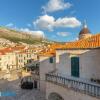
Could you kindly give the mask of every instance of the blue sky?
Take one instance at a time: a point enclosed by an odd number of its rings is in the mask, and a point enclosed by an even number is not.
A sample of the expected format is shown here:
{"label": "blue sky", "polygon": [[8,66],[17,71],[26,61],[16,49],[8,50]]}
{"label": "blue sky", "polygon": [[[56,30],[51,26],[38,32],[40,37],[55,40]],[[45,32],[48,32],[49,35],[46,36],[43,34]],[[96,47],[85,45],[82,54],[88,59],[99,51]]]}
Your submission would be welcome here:
{"label": "blue sky", "polygon": [[38,34],[39,32],[43,34],[44,33],[46,37],[52,40],[63,41],[71,41],[76,39],[82,26],[83,21],[86,20],[89,28],[92,33],[95,34],[100,32],[100,0],[0,0],[0,25],[16,29],[23,31],[30,32],[33,34],[35,33]]}

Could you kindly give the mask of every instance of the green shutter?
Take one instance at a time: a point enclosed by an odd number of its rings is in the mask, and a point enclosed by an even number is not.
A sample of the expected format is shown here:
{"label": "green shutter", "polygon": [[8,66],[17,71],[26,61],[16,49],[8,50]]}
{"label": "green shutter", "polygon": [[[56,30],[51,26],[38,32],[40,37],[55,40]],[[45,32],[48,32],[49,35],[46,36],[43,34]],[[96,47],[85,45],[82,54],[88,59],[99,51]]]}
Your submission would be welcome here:
{"label": "green shutter", "polygon": [[71,75],[75,77],[79,77],[79,57],[72,57],[71,60]]}

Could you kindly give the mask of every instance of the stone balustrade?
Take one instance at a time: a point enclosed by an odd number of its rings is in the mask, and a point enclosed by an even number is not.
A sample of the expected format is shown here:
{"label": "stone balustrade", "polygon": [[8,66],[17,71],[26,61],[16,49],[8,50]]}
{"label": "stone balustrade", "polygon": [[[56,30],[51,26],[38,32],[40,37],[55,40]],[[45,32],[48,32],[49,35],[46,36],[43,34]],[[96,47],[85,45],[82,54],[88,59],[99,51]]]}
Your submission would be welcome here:
{"label": "stone balustrade", "polygon": [[46,73],[46,81],[51,82],[58,85],[62,86],[66,88],[70,88],[77,92],[81,92],[88,95],[93,96],[97,98],[100,98],[100,85],[89,82],[87,82],[75,79],[68,78],[64,77],[54,74],[52,74],[48,73],[47,75]]}

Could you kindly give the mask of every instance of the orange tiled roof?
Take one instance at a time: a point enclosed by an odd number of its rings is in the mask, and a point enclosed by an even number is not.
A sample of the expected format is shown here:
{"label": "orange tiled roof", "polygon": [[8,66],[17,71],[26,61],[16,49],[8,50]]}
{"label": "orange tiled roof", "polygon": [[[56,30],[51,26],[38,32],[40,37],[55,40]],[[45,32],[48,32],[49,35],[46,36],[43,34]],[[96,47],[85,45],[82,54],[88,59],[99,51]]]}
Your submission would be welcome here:
{"label": "orange tiled roof", "polygon": [[5,52],[1,50],[0,51],[0,55],[5,55]]}
{"label": "orange tiled roof", "polygon": [[18,50],[22,50],[26,47],[18,46],[17,47],[13,47],[5,48],[0,50],[0,55],[6,55],[4,54],[8,53]]}
{"label": "orange tiled roof", "polygon": [[25,46],[15,46],[17,47],[13,47],[10,49],[15,50],[21,50],[25,49]]}
{"label": "orange tiled roof", "polygon": [[100,34],[95,34],[97,35],[94,35],[89,38],[83,39],[73,42],[66,44],[64,48],[67,49],[85,49],[92,48],[96,48],[100,47]]}
{"label": "orange tiled roof", "polygon": [[11,48],[5,48],[1,50],[0,51],[0,55],[5,55],[3,54],[9,53],[13,51]]}
{"label": "orange tiled roof", "polygon": [[55,43],[51,45],[47,48],[47,49],[42,51],[39,55],[46,56],[55,56],[56,52],[57,47],[58,48],[60,48],[64,47],[64,45],[56,43]]}
{"label": "orange tiled roof", "polygon": [[40,55],[47,56],[54,56],[56,53],[56,49],[85,49],[96,48],[100,47],[100,34],[97,34],[90,37],[91,38],[82,39],[77,41],[64,44],[54,44],[49,46],[47,50],[43,50]]}

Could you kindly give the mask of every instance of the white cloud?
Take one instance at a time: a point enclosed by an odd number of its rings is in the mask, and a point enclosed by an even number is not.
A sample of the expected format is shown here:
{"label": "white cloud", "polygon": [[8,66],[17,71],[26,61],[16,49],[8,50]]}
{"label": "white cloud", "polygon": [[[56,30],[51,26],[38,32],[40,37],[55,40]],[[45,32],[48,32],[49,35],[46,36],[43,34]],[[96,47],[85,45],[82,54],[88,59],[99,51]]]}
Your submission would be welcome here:
{"label": "white cloud", "polygon": [[67,27],[72,28],[79,27],[81,24],[81,22],[77,19],[74,17],[65,17],[63,18],[58,18],[55,23],[55,27]]}
{"label": "white cloud", "polygon": [[45,16],[40,16],[39,19],[37,19],[34,23],[35,26],[41,29],[46,29],[50,31],[54,30],[53,29],[53,26],[55,25],[53,25],[55,21],[55,18],[53,16],[43,15]]}
{"label": "white cloud", "polygon": [[35,26],[36,27],[40,29],[46,30],[53,31],[54,28],[64,27],[68,28],[66,27],[73,28],[78,27],[82,24],[81,23],[77,18],[73,17],[67,17],[55,19],[53,16],[46,15],[42,15],[44,16],[40,16],[35,22],[33,22]]}
{"label": "white cloud", "polygon": [[5,26],[7,27],[13,27],[15,25],[12,23],[10,23]]}
{"label": "white cloud", "polygon": [[49,2],[44,6],[41,8],[45,11],[43,12],[53,12],[66,9],[70,8],[72,5],[72,4],[68,2],[64,2],[64,0],[49,0]]}
{"label": "white cloud", "polygon": [[71,33],[67,32],[57,32],[58,37],[59,36],[66,37]]}
{"label": "white cloud", "polygon": [[43,31],[33,31],[27,28],[22,28],[18,31],[24,32],[30,34],[31,34],[36,37],[40,37],[38,38],[42,37],[40,38],[45,38],[45,35]]}

